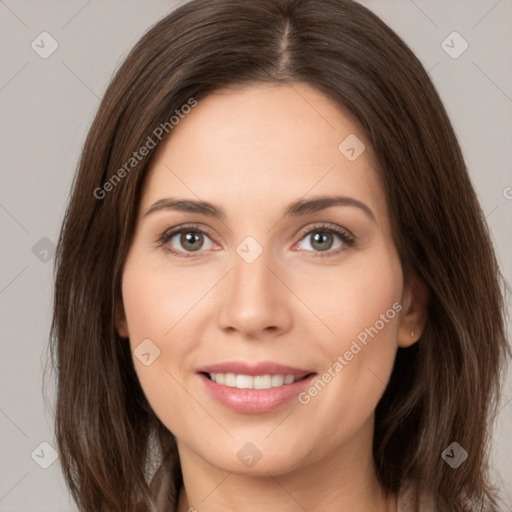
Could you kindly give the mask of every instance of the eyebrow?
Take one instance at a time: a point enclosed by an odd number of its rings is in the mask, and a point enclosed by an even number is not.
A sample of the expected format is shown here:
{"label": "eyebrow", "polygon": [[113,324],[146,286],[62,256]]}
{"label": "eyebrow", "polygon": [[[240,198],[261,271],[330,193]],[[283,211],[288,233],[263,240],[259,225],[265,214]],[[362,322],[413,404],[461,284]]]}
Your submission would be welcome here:
{"label": "eyebrow", "polygon": [[[289,204],[285,210],[283,216],[286,217],[299,217],[325,209],[334,206],[346,206],[358,208],[364,212],[373,222],[377,222],[375,216],[371,209],[363,202],[353,198],[345,196],[327,196],[317,196],[307,200],[301,199],[295,201]],[[157,201],[152,205],[144,215],[145,217],[154,212],[165,209],[203,214],[203,215],[220,219],[225,219],[226,215],[223,209],[207,201],[202,201],[186,199],[165,198]]]}

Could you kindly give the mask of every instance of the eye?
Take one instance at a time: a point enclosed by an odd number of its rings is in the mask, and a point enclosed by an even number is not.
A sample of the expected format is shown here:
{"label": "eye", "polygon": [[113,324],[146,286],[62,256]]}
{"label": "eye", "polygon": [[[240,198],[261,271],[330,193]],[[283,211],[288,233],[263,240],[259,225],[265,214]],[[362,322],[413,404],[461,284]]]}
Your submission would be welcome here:
{"label": "eye", "polygon": [[[307,250],[307,252],[314,252],[313,257],[327,257],[337,255],[349,247],[353,246],[355,241],[353,236],[350,235],[349,232],[338,226],[321,224],[313,227],[313,229],[310,228],[303,236],[302,240],[310,241],[309,244],[312,250]],[[333,249],[333,241],[336,237],[340,241],[337,247]]]}
{"label": "eye", "polygon": [[[189,253],[199,252],[203,247],[205,240],[210,240],[210,246],[206,249],[211,249],[213,245],[210,238],[205,230],[193,225],[189,225],[167,231],[159,239],[160,245],[165,245],[165,249],[175,255],[181,257],[193,257],[193,254],[186,254]],[[172,246],[177,246],[175,245],[181,246],[176,249]]]}
{"label": "eye", "polygon": [[[312,252],[314,257],[327,257],[337,255],[344,250],[354,245],[355,241],[354,237],[346,230],[338,226],[332,225],[321,224],[301,233],[301,242],[304,240],[310,240],[309,245],[312,249],[306,249],[306,252]],[[195,257],[194,253],[200,253],[207,239],[210,243],[206,249],[212,249],[214,245],[207,230],[196,225],[188,225],[171,229],[165,232],[159,239],[159,245],[164,246],[165,250],[179,257]],[[338,245],[333,249],[333,241],[338,238]],[[177,245],[182,247],[176,248]]]}

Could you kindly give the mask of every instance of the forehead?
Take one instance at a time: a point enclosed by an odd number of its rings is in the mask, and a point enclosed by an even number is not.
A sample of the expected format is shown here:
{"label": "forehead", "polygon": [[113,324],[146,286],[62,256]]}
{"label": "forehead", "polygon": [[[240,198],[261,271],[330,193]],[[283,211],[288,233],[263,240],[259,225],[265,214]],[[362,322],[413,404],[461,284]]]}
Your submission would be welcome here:
{"label": "forehead", "polygon": [[[160,144],[151,162],[142,199],[143,209],[166,195],[214,199],[216,203],[250,211],[252,206],[261,213],[262,199],[268,204],[285,203],[303,196],[337,193],[351,196],[369,203],[377,210],[385,207],[372,150],[357,122],[335,103],[315,89],[303,84],[283,85],[265,84],[219,90],[202,99],[174,128],[169,137]],[[363,152],[354,160],[347,157],[353,154],[345,151],[351,147]]]}

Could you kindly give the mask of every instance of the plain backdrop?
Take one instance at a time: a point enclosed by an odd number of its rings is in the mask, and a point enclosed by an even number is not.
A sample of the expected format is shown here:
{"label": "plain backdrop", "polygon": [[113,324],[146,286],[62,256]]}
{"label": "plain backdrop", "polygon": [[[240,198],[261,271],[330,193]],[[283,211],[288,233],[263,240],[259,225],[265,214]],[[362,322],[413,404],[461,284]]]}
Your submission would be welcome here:
{"label": "plain backdrop", "polygon": [[[0,211],[1,240],[0,301],[1,343],[0,372],[0,512],[51,512],[76,510],[65,487],[58,462],[53,460],[54,435],[52,409],[45,405],[42,387],[52,303],[52,274],[53,252],[80,152],[98,103],[115,70],[141,35],[179,3],[166,0],[59,0],[0,0],[0,156],[1,166]],[[361,2],[374,11],[406,41],[429,72],[445,104],[458,135],[472,179],[488,221],[505,278],[511,283],[512,157],[512,4],[510,0],[453,0],[449,2],[418,0],[365,0]],[[503,496],[512,504],[512,380],[509,375],[493,440],[492,464],[496,482],[503,487]]]}

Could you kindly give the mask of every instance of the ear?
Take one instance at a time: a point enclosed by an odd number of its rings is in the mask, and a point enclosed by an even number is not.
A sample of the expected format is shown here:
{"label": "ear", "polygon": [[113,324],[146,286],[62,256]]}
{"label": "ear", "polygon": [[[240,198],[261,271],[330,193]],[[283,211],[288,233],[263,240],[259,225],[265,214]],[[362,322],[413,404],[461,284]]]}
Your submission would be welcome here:
{"label": "ear", "polygon": [[419,340],[425,329],[428,316],[429,291],[425,283],[416,276],[411,276],[408,281],[404,286],[402,302],[402,313],[400,321],[398,336],[398,346],[403,348],[411,346]]}
{"label": "ear", "polygon": [[121,338],[127,338],[129,337],[127,324],[126,317],[122,301],[117,300],[115,306],[115,327],[118,334]]}

